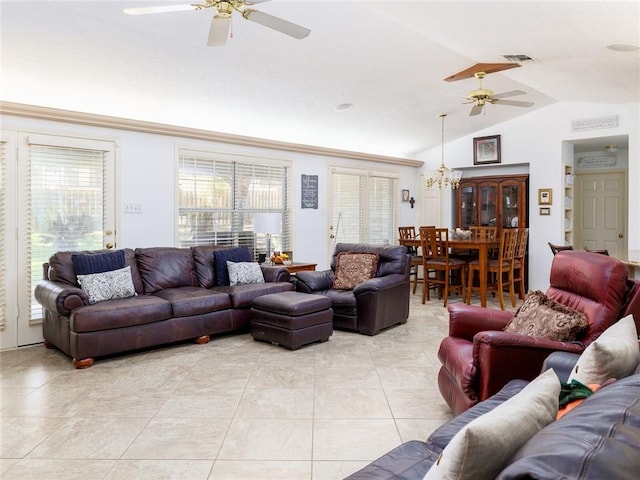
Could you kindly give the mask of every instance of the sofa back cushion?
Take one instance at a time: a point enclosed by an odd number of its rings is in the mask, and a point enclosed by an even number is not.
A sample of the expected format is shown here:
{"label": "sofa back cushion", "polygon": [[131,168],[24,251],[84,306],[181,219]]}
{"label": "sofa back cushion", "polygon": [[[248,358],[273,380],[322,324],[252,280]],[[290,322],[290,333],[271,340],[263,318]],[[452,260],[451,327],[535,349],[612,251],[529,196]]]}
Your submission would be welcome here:
{"label": "sofa back cushion", "polygon": [[550,286],[546,293],[549,298],[585,314],[588,320],[589,324],[582,340],[585,345],[589,344],[611,325],[619,319],[626,302],[626,297],[628,293],[628,269],[624,263],[612,257],[581,251],[563,251],[554,256],[550,276]]}
{"label": "sofa back cushion", "polygon": [[640,375],[633,375],[601,388],[589,397],[578,407],[566,413],[563,417],[547,426],[530,439],[515,455],[497,478],[501,480],[511,480],[527,478],[565,479],[636,479],[640,470],[640,379]]}
{"label": "sofa back cushion", "polygon": [[337,257],[341,252],[360,253],[369,253],[378,255],[378,262],[377,266],[376,277],[382,277],[391,274],[397,274],[406,275],[408,280],[409,269],[410,265],[408,261],[406,246],[394,245],[388,246],[351,243],[338,243],[336,245],[331,264],[331,270],[335,272],[337,265]]}
{"label": "sofa back cushion", "polygon": [[194,259],[197,278],[199,287],[210,288],[215,286],[214,253],[216,251],[233,248],[233,247],[217,245],[204,245],[191,247],[192,254]]}
{"label": "sofa back cushion", "polygon": [[150,248],[139,248],[135,250],[137,260],[144,287],[144,292],[150,294],[166,288],[175,288],[189,286],[197,286],[197,279],[193,257],[190,249],[186,248],[162,247],[154,247]]}
{"label": "sofa back cushion", "polygon": [[[73,256],[78,254],[87,255],[93,255],[112,254],[118,250],[94,250],[96,251],[58,252],[52,255],[49,260],[49,266],[47,274],[49,280],[65,283],[79,288],[80,286],[77,280],[77,274],[73,261]],[[124,267],[131,267],[131,274],[134,287],[137,293],[143,293],[144,291],[142,280],[137,264],[135,253],[133,249],[126,248],[121,250],[124,255]]]}

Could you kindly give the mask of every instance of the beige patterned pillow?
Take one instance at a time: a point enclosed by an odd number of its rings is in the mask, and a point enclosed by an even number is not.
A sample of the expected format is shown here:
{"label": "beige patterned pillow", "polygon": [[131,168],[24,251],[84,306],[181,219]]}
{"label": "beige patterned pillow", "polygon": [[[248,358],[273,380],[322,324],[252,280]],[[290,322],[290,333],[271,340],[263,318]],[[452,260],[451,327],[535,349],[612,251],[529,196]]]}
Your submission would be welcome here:
{"label": "beige patterned pillow", "polygon": [[578,339],[586,330],[588,326],[588,320],[583,313],[554,301],[540,291],[533,291],[528,294],[523,304],[518,310],[516,314],[504,328],[504,332],[518,333],[523,335],[539,337],[557,341],[573,341]]}
{"label": "beige patterned pillow", "polygon": [[333,284],[333,289],[346,290],[351,290],[364,281],[375,277],[379,258],[379,254],[363,253],[341,252],[337,255],[337,260],[335,274]]}

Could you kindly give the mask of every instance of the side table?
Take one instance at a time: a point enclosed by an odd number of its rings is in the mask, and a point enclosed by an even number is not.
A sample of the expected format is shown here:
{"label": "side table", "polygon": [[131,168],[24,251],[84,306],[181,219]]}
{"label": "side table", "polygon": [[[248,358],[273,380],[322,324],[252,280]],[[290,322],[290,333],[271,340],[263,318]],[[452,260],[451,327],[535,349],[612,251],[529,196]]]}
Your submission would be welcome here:
{"label": "side table", "polygon": [[300,271],[315,271],[317,264],[313,263],[294,262],[289,265],[283,265],[287,270],[290,274],[294,274]]}

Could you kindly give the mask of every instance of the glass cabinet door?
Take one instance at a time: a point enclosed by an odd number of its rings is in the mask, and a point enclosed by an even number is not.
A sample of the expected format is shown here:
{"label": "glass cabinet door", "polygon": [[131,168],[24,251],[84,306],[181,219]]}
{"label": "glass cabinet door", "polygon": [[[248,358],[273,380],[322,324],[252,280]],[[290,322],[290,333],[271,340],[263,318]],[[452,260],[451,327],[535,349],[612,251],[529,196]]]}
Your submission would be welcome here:
{"label": "glass cabinet door", "polygon": [[476,189],[475,185],[468,185],[460,187],[460,197],[459,201],[460,209],[460,216],[458,224],[461,228],[466,229],[471,225],[476,225],[477,221],[477,204]]}
{"label": "glass cabinet door", "polygon": [[485,226],[497,226],[497,199],[498,189],[496,184],[484,183],[486,184],[480,184],[479,188],[480,200],[480,225]]}
{"label": "glass cabinet door", "polygon": [[518,203],[520,186],[516,184],[501,185],[502,203],[502,228],[514,228],[518,227],[519,220],[518,215]]}

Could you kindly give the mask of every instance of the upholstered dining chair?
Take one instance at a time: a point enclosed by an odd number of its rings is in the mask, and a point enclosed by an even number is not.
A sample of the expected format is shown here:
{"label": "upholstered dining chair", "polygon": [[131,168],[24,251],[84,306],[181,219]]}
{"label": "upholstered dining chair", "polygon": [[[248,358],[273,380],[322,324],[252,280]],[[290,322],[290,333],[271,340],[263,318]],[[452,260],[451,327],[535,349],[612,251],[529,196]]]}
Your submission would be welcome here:
{"label": "upholstered dining chair", "polygon": [[[509,290],[512,307],[516,306],[513,270],[516,245],[518,238],[518,230],[505,228],[501,232],[499,251],[497,259],[488,259],[487,270],[488,274],[493,278],[487,285],[487,291],[496,293],[499,299],[501,310],[504,310],[504,277],[507,276]],[[469,281],[467,289],[467,303],[470,303],[474,290],[474,278],[475,272],[480,272],[480,265],[479,260],[474,260],[468,263],[468,275]]]}
{"label": "upholstered dining chair", "polygon": [[[412,289],[412,293],[415,294],[418,283],[422,280],[419,276],[419,269],[422,267],[423,259],[419,252],[419,247],[407,246],[407,253],[409,254],[411,262],[411,270],[410,274]],[[416,228],[413,226],[402,226],[398,227],[400,244],[404,240],[416,240]]]}
{"label": "upholstered dining chair", "polygon": [[449,292],[457,290],[463,298],[466,298],[466,261],[450,257],[448,241],[448,228],[420,227],[421,246],[423,254],[423,280],[422,301],[423,305],[429,299],[429,292],[431,288],[437,288],[444,298],[444,308],[448,303]]}
{"label": "upholstered dining chair", "polygon": [[548,244],[554,256],[560,251],[574,250],[572,245],[559,245],[553,244],[549,241]]}

